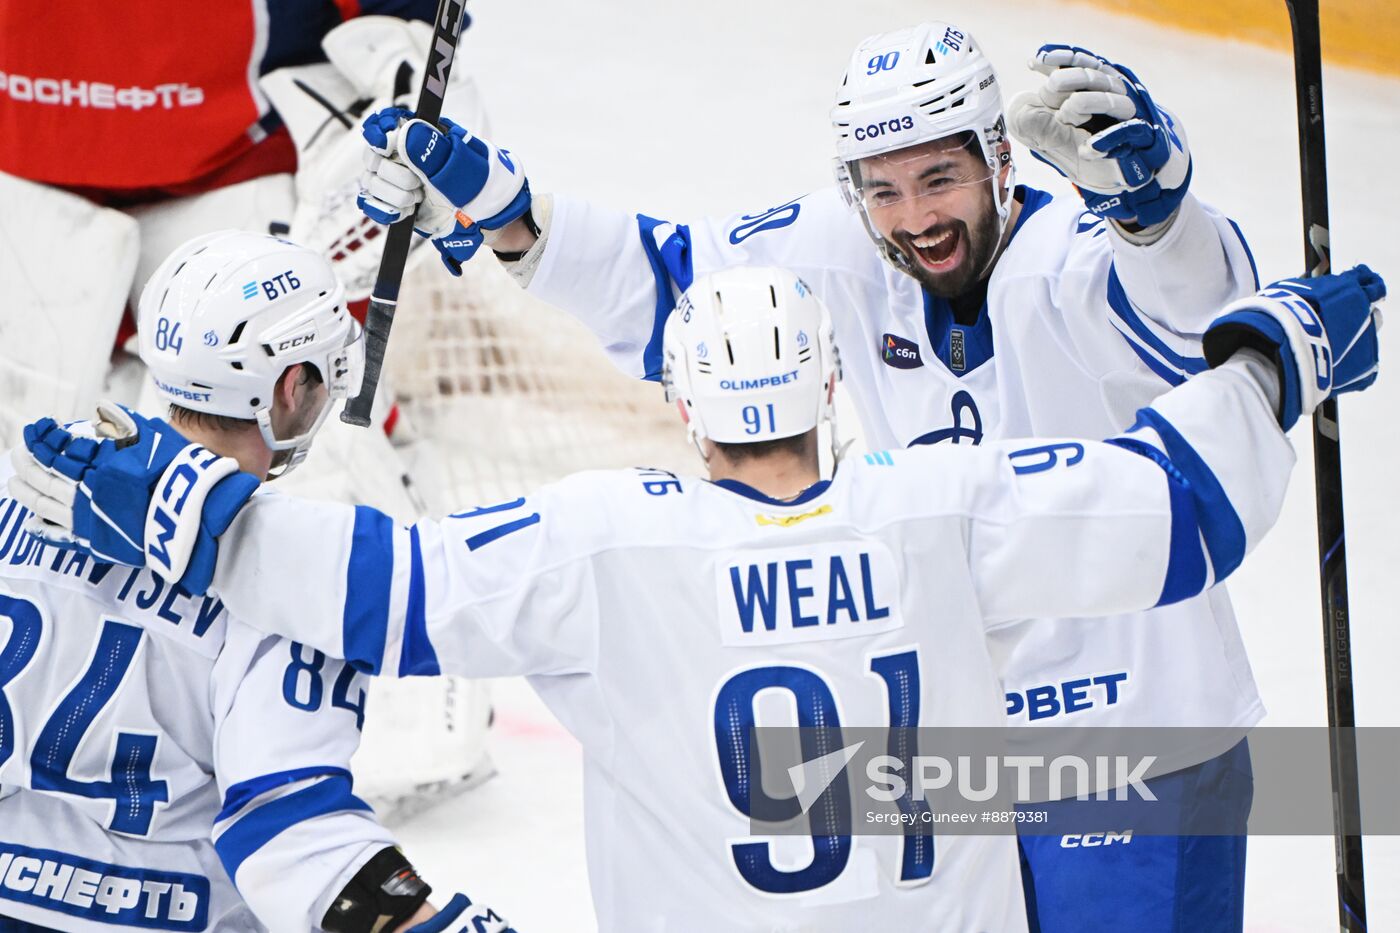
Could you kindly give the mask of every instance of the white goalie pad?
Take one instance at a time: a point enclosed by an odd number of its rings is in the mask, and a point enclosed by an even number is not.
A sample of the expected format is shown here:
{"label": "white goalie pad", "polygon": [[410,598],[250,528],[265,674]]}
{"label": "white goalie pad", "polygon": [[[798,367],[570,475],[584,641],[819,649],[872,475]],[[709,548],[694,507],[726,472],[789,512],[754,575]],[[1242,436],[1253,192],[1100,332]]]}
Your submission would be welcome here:
{"label": "white goalie pad", "polygon": [[367,800],[383,820],[403,820],[441,800],[474,786],[496,773],[486,749],[486,735],[492,717],[488,682],[444,677],[376,678],[371,681],[360,748],[351,762],[357,794]]}
{"label": "white goalie pad", "polygon": [[132,281],[130,301],[133,308],[137,306],[141,290],[152,273],[175,249],[191,239],[220,229],[234,229],[263,234],[274,233],[290,224],[294,202],[293,176],[283,173],[264,176],[204,192],[125,209],[140,225],[140,252],[135,276]]}
{"label": "white goalie pad", "polygon": [[0,264],[0,282],[4,282],[4,304],[0,308],[0,448],[15,443],[20,426],[46,414],[62,419],[90,417],[102,389],[137,264],[139,237],[137,223],[124,214],[63,191],[0,173]]}

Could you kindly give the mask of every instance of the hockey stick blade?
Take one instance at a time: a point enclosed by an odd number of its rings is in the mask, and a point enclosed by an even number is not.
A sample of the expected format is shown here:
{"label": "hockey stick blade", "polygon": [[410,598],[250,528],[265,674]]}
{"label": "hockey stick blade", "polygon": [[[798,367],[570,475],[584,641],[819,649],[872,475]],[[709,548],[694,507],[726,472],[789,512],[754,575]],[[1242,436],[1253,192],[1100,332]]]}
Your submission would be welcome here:
{"label": "hockey stick blade", "polygon": [[[365,324],[365,356],[363,377],[359,393],[347,402],[341,414],[341,421],[364,428],[370,424],[372,407],[381,375],[399,292],[413,235],[413,216],[392,224],[388,233]],[[464,10],[463,0],[439,0],[433,36],[415,112],[416,117],[434,124],[439,120],[460,33]]]}

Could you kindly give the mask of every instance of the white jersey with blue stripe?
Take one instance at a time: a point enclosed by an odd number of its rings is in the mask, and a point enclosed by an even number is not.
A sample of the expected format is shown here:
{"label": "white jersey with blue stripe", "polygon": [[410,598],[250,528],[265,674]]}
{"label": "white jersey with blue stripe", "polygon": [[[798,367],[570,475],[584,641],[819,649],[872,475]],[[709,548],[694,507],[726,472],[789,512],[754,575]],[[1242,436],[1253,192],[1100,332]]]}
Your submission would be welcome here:
{"label": "white jersey with blue stripe", "polygon": [[[763,212],[684,224],[631,215],[556,195],[546,246],[529,291],[577,317],[593,330],[615,363],[630,375],[655,379],[660,371],[662,329],[678,289],[714,269],[746,263],[787,267],[802,276],[830,308],[845,377],[871,449],[1029,437],[1100,438],[1124,429],[1161,392],[1205,368],[1198,337],[1223,305],[1257,288],[1252,258],[1235,223],[1188,194],[1169,231],[1152,245],[1130,244],[1077,200],[1022,187],[1020,219],[989,280],[984,310],[975,326],[958,325],[947,302],[926,294],[915,280],[883,262],[858,219],[831,188]],[[1245,727],[1256,723],[1264,713],[1227,595],[1217,590],[1177,606],[1110,619],[1008,624],[997,631],[995,652],[1013,725]],[[1227,750],[1221,742],[1180,750],[1184,767]]]}
{"label": "white jersey with blue stripe", "polygon": [[[366,860],[394,841],[351,790],[349,760],[358,744],[366,679],[343,662],[242,625],[213,597],[191,598],[147,571],[98,563],[72,551],[47,546],[22,530],[27,510],[0,495],[0,914],[50,929],[89,931],[152,929],[175,931],[308,930],[316,927],[332,899]],[[0,463],[0,491],[11,472],[8,455]]]}
{"label": "white jersey with blue stripe", "polygon": [[526,497],[403,527],[377,511],[268,493],[253,497],[222,540],[214,590],[240,616],[381,674],[525,675],[583,747],[589,872],[601,930],[840,930],[873,929],[1021,930],[1025,921],[1013,838],[936,835],[932,849],[898,836],[753,838],[745,815],[750,767],[743,739],[751,725],[996,726],[1005,723],[1001,684],[987,645],[990,631],[1025,616],[1117,613],[1189,599],[1234,567],[1276,516],[1293,455],[1255,378],[1235,362],[1188,382],[1142,414],[1134,430],[1110,442],[1047,440],[925,446],[858,457],[790,502],[777,502],[733,481],[709,482],[649,468],[580,474]]}

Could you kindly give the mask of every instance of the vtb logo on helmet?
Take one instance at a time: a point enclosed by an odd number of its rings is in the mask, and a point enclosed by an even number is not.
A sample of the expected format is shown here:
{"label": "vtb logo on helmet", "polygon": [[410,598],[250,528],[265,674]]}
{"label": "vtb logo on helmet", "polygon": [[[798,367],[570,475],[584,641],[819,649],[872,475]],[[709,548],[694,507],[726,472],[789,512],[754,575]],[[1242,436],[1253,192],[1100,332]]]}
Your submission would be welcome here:
{"label": "vtb logo on helmet", "polygon": [[676,402],[697,446],[703,437],[723,443],[756,443],[804,434],[824,422],[834,423],[833,392],[840,372],[829,313],[802,280],[787,270],[738,266],[696,280],[681,298],[666,324],[663,338],[664,362],[663,380],[668,399]]}
{"label": "vtb logo on helmet", "polygon": [[[332,400],[356,393],[364,359],[359,327],[345,307],[343,290],[329,262],[317,253],[278,238],[238,231],[220,231],[193,239],[175,250],[155,272],[143,290],[138,311],[140,353],[160,394],[173,404],[196,411],[256,422],[269,449],[294,451],[283,473],[302,461],[314,435],[333,406],[329,400],[309,429],[293,437],[277,438],[270,419],[276,382],[288,367],[304,362],[317,368]],[[202,338],[184,342],[183,333],[202,334]],[[270,300],[249,301],[250,295]]]}

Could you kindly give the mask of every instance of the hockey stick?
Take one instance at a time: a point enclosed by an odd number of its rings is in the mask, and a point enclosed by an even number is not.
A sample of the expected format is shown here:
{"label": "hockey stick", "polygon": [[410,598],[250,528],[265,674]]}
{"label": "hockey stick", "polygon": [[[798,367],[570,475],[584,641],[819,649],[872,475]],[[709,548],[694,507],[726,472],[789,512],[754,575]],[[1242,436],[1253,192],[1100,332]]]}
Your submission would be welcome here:
{"label": "hockey stick", "polygon": [[[1335,399],[1328,399],[1313,416],[1315,484],[1323,613],[1323,625],[1340,930],[1354,933],[1366,930],[1362,839],[1354,716],[1338,410]],[[1326,274],[1330,269],[1330,251],[1318,0],[1286,0],[1293,32],[1306,264],[1309,276]]]}
{"label": "hockey stick", "polygon": [[[390,227],[367,314],[365,329],[365,355],[363,379],[359,393],[347,402],[341,414],[342,421],[361,427],[369,426],[372,406],[379,381],[403,275],[414,232],[413,215],[399,220]],[[415,112],[417,117],[434,124],[438,121],[460,32],[464,9],[463,0],[439,0],[433,38]]]}

